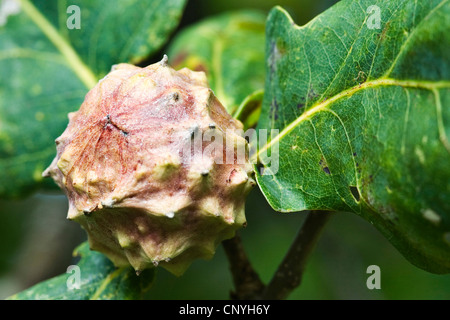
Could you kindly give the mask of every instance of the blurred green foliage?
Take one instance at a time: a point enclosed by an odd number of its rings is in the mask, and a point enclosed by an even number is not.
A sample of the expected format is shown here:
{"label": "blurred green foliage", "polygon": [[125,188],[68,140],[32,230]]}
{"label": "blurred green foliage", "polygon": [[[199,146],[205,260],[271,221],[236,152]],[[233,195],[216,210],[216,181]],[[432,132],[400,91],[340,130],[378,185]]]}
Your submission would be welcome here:
{"label": "blurred green foliage", "polygon": [[178,69],[185,67],[195,71],[205,71],[209,84],[218,100],[224,105],[229,113],[233,115],[242,101],[250,94],[255,91],[263,89],[265,78],[264,52],[265,34],[265,21],[266,15],[262,12],[254,10],[241,10],[213,16],[183,30],[176,35],[167,51],[169,57],[169,61],[173,68]]}

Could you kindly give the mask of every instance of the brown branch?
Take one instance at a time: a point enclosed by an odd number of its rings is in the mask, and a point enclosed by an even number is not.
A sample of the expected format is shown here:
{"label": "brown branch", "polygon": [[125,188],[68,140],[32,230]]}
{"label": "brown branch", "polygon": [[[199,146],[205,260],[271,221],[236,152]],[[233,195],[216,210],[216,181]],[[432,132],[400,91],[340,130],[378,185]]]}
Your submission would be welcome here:
{"label": "brown branch", "polygon": [[231,299],[243,300],[244,299],[258,299],[261,295],[265,287],[255,270],[253,268],[244,250],[240,236],[237,233],[234,238],[222,242],[226,254],[229,262],[234,284],[235,291],[230,293]]}
{"label": "brown branch", "polygon": [[265,289],[262,295],[262,299],[285,299],[296,288],[300,285],[307,260],[314,248],[326,223],[331,215],[331,212],[310,212],[286,255],[270,282]]}

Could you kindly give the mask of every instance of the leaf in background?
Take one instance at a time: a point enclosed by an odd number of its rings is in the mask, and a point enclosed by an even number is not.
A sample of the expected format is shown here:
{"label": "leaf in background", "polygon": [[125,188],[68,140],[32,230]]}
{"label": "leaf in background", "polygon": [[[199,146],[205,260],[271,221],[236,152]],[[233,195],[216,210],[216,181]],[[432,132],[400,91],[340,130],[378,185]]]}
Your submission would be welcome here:
{"label": "leaf in background", "polygon": [[86,241],[74,251],[74,255],[82,257],[78,264],[81,282],[79,289],[74,288],[68,289],[68,282],[73,285],[71,281],[74,273],[70,273],[64,274],[38,284],[9,298],[16,300],[128,300],[141,299],[150,288],[153,282],[154,278],[155,269],[146,270],[137,276],[133,268],[129,267],[125,268],[115,268],[111,261],[102,254],[89,249],[89,245]]}
{"label": "leaf in background", "polygon": [[258,11],[237,11],[216,16],[203,21],[182,31],[174,40],[167,52],[172,66],[176,69],[184,67],[197,71],[205,71],[210,85],[218,99],[227,109],[231,115],[247,96],[264,87],[264,29],[266,16]]}
{"label": "leaf in background", "polygon": [[[158,50],[178,23],[186,0],[148,0],[144,1],[128,0],[112,3],[106,0],[53,1],[41,0],[5,0],[1,2],[0,17],[0,197],[18,196],[38,186],[42,181],[41,173],[49,164],[55,153],[54,141],[63,131],[68,122],[67,113],[78,109],[82,102],[87,91],[116,64],[122,62],[136,63]],[[66,22],[73,12],[66,13],[68,5],[76,5],[81,9],[80,29],[67,29]]]}
{"label": "leaf in background", "polygon": [[[449,56],[450,1],[388,1],[362,0],[358,1],[341,1],[303,27],[296,26],[282,9],[276,7],[268,16],[266,47],[267,75],[262,114],[258,129],[279,128],[279,134],[259,152],[265,175],[257,174],[258,183],[270,204],[277,211],[289,212],[309,209],[347,211],[360,215],[372,223],[414,264],[428,271],[439,273],[450,272],[450,108],[450,65]],[[279,147],[279,170],[273,175],[264,152],[269,151],[276,142]],[[379,8],[381,18],[380,29],[369,28],[373,23],[373,4]]]}
{"label": "leaf in background", "polygon": [[261,90],[256,91],[246,97],[242,102],[237,109],[233,114],[233,117],[241,121],[244,125],[244,129],[249,128],[254,128],[257,124],[260,116],[264,92],[261,88]]}

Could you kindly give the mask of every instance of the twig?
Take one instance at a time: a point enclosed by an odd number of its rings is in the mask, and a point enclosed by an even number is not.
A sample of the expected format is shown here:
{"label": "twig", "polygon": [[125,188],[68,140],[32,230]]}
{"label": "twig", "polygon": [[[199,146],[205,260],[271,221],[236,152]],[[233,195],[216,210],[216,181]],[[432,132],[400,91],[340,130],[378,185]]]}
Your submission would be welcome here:
{"label": "twig", "polygon": [[244,250],[240,236],[237,233],[234,238],[222,242],[224,249],[229,261],[235,289],[235,291],[230,293],[231,299],[241,300],[244,299],[258,299],[261,295],[265,287],[258,275],[253,268]]}
{"label": "twig", "polygon": [[327,221],[332,214],[331,212],[324,212],[317,211],[309,213],[304,223],[300,229],[288,252],[269,283],[265,289],[262,298],[265,299],[285,299],[294,289],[300,285],[304,269],[309,256],[313,250]]}

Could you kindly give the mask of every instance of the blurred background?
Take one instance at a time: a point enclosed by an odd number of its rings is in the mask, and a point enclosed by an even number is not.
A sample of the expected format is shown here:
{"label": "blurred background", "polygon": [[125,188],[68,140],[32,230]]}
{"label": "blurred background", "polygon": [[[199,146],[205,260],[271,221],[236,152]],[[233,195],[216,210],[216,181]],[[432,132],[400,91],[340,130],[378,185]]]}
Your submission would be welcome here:
{"label": "blurred background", "polygon": [[[301,286],[294,291],[289,299],[450,299],[450,275],[434,275],[417,268],[406,261],[372,225],[355,215],[347,213],[337,213],[329,222],[307,266]],[[0,200],[0,298],[5,298],[36,283],[65,272],[68,266],[77,262],[72,256],[72,250],[87,237],[78,224],[66,220],[67,204],[65,196],[56,192],[38,192],[22,200]],[[248,227],[240,232],[249,257],[264,282],[268,282],[282,259],[305,217],[304,213],[284,214],[274,212],[267,204],[259,190],[255,188],[250,194],[246,207]],[[225,255],[221,245],[212,261],[195,261],[183,277],[177,278],[164,270],[159,270],[150,297],[154,299],[227,299],[232,288],[232,281]],[[281,5],[290,13],[296,23],[302,25],[338,1],[329,0],[189,0],[180,25],[173,35],[184,28],[205,18],[228,11],[247,8],[256,8],[266,13],[275,5]],[[367,269],[371,265],[378,265],[381,270],[381,290],[370,290],[366,287]],[[143,64],[151,63],[158,60],[166,47]]]}

